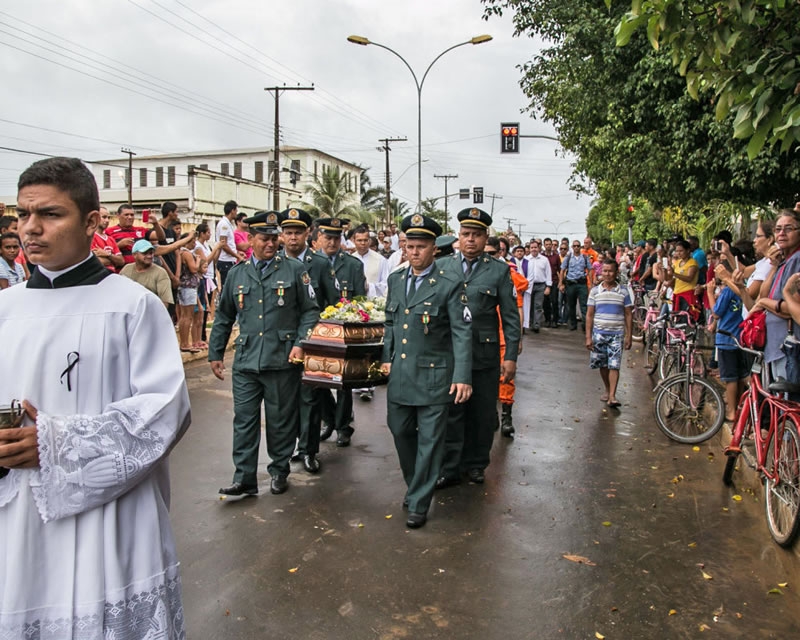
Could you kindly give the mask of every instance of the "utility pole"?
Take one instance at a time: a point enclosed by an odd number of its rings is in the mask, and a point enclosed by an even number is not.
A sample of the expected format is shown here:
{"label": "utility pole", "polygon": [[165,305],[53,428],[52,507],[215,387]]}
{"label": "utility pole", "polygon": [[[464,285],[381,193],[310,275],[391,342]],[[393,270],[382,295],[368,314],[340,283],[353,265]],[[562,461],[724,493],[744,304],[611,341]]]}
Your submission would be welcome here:
{"label": "utility pole", "polygon": [[279,144],[279,98],[282,92],[294,90],[302,91],[309,90],[314,90],[314,86],[308,87],[304,87],[298,86],[294,87],[290,87],[284,86],[267,87],[264,90],[272,93],[274,97],[274,127],[273,172],[273,209],[277,211],[280,209],[280,202],[279,198],[280,184]]}
{"label": "utility pole", "polygon": [[434,174],[434,177],[440,179],[444,179],[445,183],[445,189],[444,206],[445,216],[444,233],[447,234],[448,232],[448,183],[449,179],[457,179],[459,175],[440,175]]}
{"label": "utility pole", "polygon": [[494,194],[493,194],[485,196],[492,199],[492,204],[490,213],[493,217],[493,213],[496,199],[502,200],[503,198],[504,197]]}
{"label": "utility pole", "polygon": [[133,152],[127,148],[122,148],[121,151],[123,153],[128,154],[128,177],[127,181],[128,201],[128,205],[132,206],[132,184],[133,180],[132,173],[132,157],[137,154]]}
{"label": "utility pole", "polygon": [[517,221],[516,220],[516,219],[506,217],[502,218],[507,222],[507,229],[513,232],[513,228],[512,223]]}
{"label": "utility pole", "polygon": [[390,164],[389,153],[391,149],[388,143],[395,142],[407,141],[407,137],[402,138],[388,138],[380,139],[378,140],[384,144],[377,150],[385,152],[385,211],[387,230],[392,223],[391,206],[391,199]]}

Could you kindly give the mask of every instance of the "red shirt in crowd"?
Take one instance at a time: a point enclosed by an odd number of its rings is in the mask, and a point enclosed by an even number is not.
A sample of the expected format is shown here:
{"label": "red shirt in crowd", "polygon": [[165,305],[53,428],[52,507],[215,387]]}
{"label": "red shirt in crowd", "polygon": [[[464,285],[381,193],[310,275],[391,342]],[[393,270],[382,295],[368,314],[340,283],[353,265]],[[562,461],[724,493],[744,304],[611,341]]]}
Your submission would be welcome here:
{"label": "red shirt in crowd", "polygon": [[[100,249],[108,249],[112,255],[120,255],[121,252],[113,238],[109,235],[102,237],[97,231],[94,235],[91,246],[91,250]],[[113,264],[109,264],[105,267],[113,272],[117,272]]]}
{"label": "red shirt in crowd", "polygon": [[[141,239],[146,239],[148,233],[151,229],[135,226],[123,229],[118,225],[106,229],[106,235],[114,240],[117,244],[124,239],[131,238],[135,241]],[[126,264],[133,263],[134,259],[131,252],[132,245],[125,249],[119,249],[122,255]]]}

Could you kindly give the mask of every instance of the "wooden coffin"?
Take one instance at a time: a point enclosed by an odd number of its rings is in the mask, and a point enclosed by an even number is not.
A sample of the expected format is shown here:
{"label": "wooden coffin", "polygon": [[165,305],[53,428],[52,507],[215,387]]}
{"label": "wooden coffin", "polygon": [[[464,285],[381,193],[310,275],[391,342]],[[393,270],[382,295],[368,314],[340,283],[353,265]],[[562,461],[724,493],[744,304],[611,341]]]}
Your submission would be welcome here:
{"label": "wooden coffin", "polygon": [[313,386],[340,389],[360,388],[386,384],[387,378],[380,373],[380,363],[383,347],[384,326],[382,322],[348,322],[333,320],[321,320],[315,327],[308,339],[303,341],[304,359],[303,383]]}

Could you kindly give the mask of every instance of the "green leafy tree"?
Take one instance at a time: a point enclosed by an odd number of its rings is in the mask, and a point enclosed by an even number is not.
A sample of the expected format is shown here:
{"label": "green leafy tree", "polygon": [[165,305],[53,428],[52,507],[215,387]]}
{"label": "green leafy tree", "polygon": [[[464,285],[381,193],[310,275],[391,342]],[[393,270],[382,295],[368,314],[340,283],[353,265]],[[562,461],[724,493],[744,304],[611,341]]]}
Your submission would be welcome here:
{"label": "green leafy tree", "polygon": [[644,33],[634,33],[626,47],[617,47],[613,32],[628,6],[613,2],[610,9],[592,0],[484,0],[486,18],[511,10],[517,34],[543,39],[547,44],[532,60],[523,63],[521,86],[530,101],[528,112],[555,125],[562,147],[575,156],[572,188],[597,196],[600,186],[616,194],[630,195],[649,202],[655,212],[676,205],[694,213],[713,200],[753,205],[774,202],[793,203],[800,179],[800,166],[789,157],[766,149],[750,162],[743,143],[732,140],[734,117],[731,113],[721,122],[716,120],[714,106],[707,101],[695,101],[686,90],[685,82],[675,73],[669,55],[653,49]]}
{"label": "green leafy tree", "polygon": [[384,211],[385,207],[385,188],[381,186],[373,186],[368,172],[370,168],[361,168],[360,179],[360,204],[362,209],[369,211]]}
{"label": "green leafy tree", "polygon": [[[630,11],[623,16],[616,28],[617,43],[626,46],[636,31],[644,29],[653,48],[666,50],[672,63],[685,78],[688,91],[697,100],[713,92],[716,99],[716,117],[722,121],[732,109],[735,114],[733,137],[748,140],[747,154],[753,160],[767,143],[778,146],[782,152],[797,151],[800,137],[800,3],[795,0],[730,0],[726,1],[632,0]],[[607,7],[611,10],[612,0],[605,0]]]}

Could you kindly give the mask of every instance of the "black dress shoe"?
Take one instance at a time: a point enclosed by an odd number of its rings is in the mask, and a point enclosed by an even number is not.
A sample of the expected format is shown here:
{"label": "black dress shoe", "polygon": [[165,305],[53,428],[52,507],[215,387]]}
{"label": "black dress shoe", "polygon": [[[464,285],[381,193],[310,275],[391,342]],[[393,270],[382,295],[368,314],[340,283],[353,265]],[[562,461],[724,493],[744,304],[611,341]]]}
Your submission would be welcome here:
{"label": "black dress shoe", "polygon": [[334,430],[332,426],[328,424],[324,424],[321,430],[320,435],[320,440],[323,441],[327,440],[332,434]]}
{"label": "black dress shoe", "polygon": [[424,526],[427,520],[426,514],[422,513],[409,513],[407,518],[406,525],[409,528],[415,529]]}
{"label": "black dress shoe", "polygon": [[219,489],[219,494],[232,496],[249,495],[258,495],[258,486],[256,485],[245,484],[234,482],[231,486]]}
{"label": "black dress shoe", "polygon": [[448,487],[455,486],[461,483],[461,479],[457,477],[449,477],[443,476],[438,478],[435,484],[435,489],[438,490],[444,489]]}
{"label": "black dress shoe", "polygon": [[318,473],[321,467],[320,462],[316,458],[314,454],[303,456],[303,466],[306,471],[313,474]]}
{"label": "black dress shoe", "polygon": [[287,491],[288,487],[288,482],[286,476],[277,475],[272,477],[271,481],[270,490],[272,494],[281,494]]}
{"label": "black dress shoe", "polygon": [[339,433],[336,443],[336,447],[346,447],[350,446],[351,440],[351,435],[344,433]]}
{"label": "black dress shoe", "polygon": [[478,468],[474,468],[469,470],[468,471],[468,477],[471,482],[478,484],[484,484],[485,478],[483,470]]}
{"label": "black dress shoe", "polygon": [[297,462],[300,461],[304,458],[304,454],[299,453],[301,452],[296,452],[291,456],[290,460],[293,462]]}

